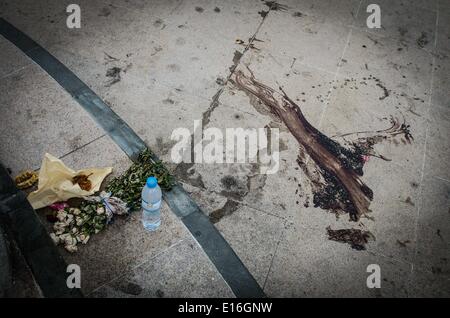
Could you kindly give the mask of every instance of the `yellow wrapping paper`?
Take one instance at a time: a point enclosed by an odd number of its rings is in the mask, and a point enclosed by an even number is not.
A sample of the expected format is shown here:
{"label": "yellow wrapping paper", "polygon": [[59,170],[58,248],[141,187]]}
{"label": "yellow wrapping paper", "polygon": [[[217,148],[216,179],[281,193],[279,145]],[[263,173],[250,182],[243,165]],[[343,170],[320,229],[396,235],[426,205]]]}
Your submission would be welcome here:
{"label": "yellow wrapping paper", "polygon": [[[28,195],[28,200],[34,209],[38,209],[59,201],[65,201],[71,198],[89,196],[98,191],[105,177],[112,172],[112,167],[100,168],[92,168],[75,171],[65,166],[63,162],[50,154],[46,153],[43,160],[39,173],[38,189]],[[90,191],[82,190],[78,184],[72,184],[72,178],[78,174],[90,175],[88,179],[91,181],[92,187]]]}

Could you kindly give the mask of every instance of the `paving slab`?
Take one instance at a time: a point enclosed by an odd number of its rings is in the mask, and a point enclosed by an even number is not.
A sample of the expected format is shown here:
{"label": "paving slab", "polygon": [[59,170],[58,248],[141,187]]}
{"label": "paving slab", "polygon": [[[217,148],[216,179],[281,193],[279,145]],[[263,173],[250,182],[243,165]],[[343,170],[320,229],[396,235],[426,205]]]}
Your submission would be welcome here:
{"label": "paving slab", "polygon": [[61,249],[62,254],[68,264],[77,264],[81,267],[82,279],[81,287],[84,295],[89,295],[91,292],[121,275],[123,275],[147,261],[156,255],[161,253],[174,244],[188,237],[188,232],[181,222],[170,210],[164,202],[161,210],[162,226],[156,231],[151,233],[146,231],[143,227],[141,221],[141,213],[137,211],[127,218],[118,218],[115,222],[97,235],[93,235],[87,245],[80,246],[78,252],[71,254]]}
{"label": "paving slab", "polygon": [[450,69],[449,65],[450,57],[450,50],[448,51],[442,51],[436,55],[433,78],[432,103],[441,107],[450,108],[450,97],[447,89],[450,82]]}
{"label": "paving slab", "polygon": [[203,297],[233,297],[233,293],[196,242],[191,238],[187,238],[145,262],[127,274],[116,278],[111,282],[92,293],[91,297],[152,297],[156,298],[169,297],[190,297],[194,298]]}
{"label": "paving slab", "polygon": [[[261,42],[255,44],[259,49],[276,57],[280,56],[291,60],[295,58],[297,62],[321,69],[331,72],[335,72],[347,42],[350,28],[341,24],[318,21],[314,16],[307,16],[299,18],[291,15],[296,11],[289,10],[271,11],[258,33],[257,37]],[[290,35],[295,33],[295,38]]]}
{"label": "paving slab", "polygon": [[361,179],[374,191],[374,198],[370,206],[371,211],[370,216],[374,220],[366,220],[362,221],[368,230],[376,237],[376,241],[372,244],[369,250],[398,261],[408,262],[412,263],[416,244],[415,228],[417,215],[417,210],[421,200],[420,195],[419,186],[421,178],[421,174],[410,174],[409,170],[393,165],[388,162],[372,160],[366,165],[365,176]]}
{"label": "paving slab", "polygon": [[[325,228],[319,229],[306,228],[294,222],[284,233],[276,254],[265,287],[266,294],[270,297],[398,297],[405,297],[410,269],[410,265],[396,262],[381,256],[363,251],[352,250],[349,245],[327,240]],[[366,282],[368,277],[367,268],[371,264],[380,265],[381,279],[381,288],[368,289]]]}
{"label": "paving slab", "polygon": [[288,0],[281,3],[287,7],[287,10],[291,16],[301,20],[303,19],[307,21],[307,23],[328,23],[349,26],[353,24],[358,14],[360,0],[345,0],[337,2],[330,0],[322,0],[316,1],[312,0],[302,1]]}
{"label": "paving slab", "polygon": [[446,107],[440,107],[436,105],[432,105],[430,112],[430,121],[427,140],[426,153],[424,167],[424,174],[427,176],[434,176],[450,180],[450,172],[448,159],[450,154],[450,150],[448,137],[450,129],[450,110]]}
{"label": "paving slab", "polygon": [[366,13],[366,9],[371,2],[367,0],[362,0],[360,13],[357,18],[356,27],[370,34],[377,34],[383,37],[388,37],[397,39],[407,47],[419,47],[428,50],[433,50],[436,21],[436,6],[435,1],[415,1],[411,2],[398,0],[394,1],[382,0],[375,3],[380,6],[381,14],[381,27],[369,29],[367,26],[367,19],[371,13]]}
{"label": "paving slab", "polygon": [[445,13],[450,13],[450,4],[445,0],[438,0],[438,8],[440,12]]}
{"label": "paving slab", "polygon": [[30,64],[31,62],[27,57],[20,52],[20,50],[4,38],[5,37],[0,36],[0,49],[2,52],[2,58],[8,62],[0,64],[0,79],[11,74],[12,73]]}
{"label": "paving slab", "polygon": [[16,174],[21,170],[28,169],[38,169],[45,152],[49,152],[55,156],[59,157],[78,148],[102,135],[102,131],[89,116],[52,78],[36,65],[32,64],[28,67],[17,72],[12,75],[2,79],[0,83],[2,112],[0,140],[2,144],[0,160]]}
{"label": "paving slab", "polygon": [[214,1],[197,0],[193,1],[185,1],[168,17],[163,22],[164,28],[161,27],[159,53],[155,55],[155,63],[148,64],[148,57],[143,57],[134,64],[142,67],[144,71],[157,81],[169,86],[210,99],[220,88],[220,79],[225,79],[229,74],[229,70],[234,64],[234,60],[244,52],[245,46],[240,44],[239,40],[247,43],[249,38],[256,32],[262,20],[258,12],[266,7],[262,1],[254,0],[244,2],[235,0],[227,1],[226,5],[221,1]]}
{"label": "paving slab", "polygon": [[409,297],[426,298],[448,298],[450,294],[450,280],[444,279],[439,275],[434,274],[426,271],[414,270],[407,284],[408,288],[408,293]]}
{"label": "paving slab", "polygon": [[424,181],[422,189],[422,195],[423,199],[420,208],[417,225],[417,251],[414,260],[414,265],[419,269],[428,271],[445,280],[450,280],[450,246],[449,242],[450,232],[450,225],[448,221],[450,210],[450,182],[432,177],[427,177]]}
{"label": "paving slab", "polygon": [[[174,1],[162,2],[154,1],[146,3],[137,2],[127,7],[124,1],[108,1],[94,2],[84,0],[78,3],[82,9],[82,28],[69,30],[65,25],[66,14],[64,8],[71,2],[47,3],[58,16],[57,22],[46,23],[44,18],[37,13],[31,17],[10,13],[14,11],[14,6],[5,8],[6,18],[10,18],[12,23],[21,19],[22,30],[46,48],[64,63],[72,61],[71,54],[77,55],[77,60],[90,59],[90,68],[71,69],[100,95],[103,89],[98,89],[97,84],[110,80],[105,78],[106,70],[102,65],[107,60],[113,64],[124,64],[121,72],[126,72],[126,68],[133,67],[141,70],[140,77],[146,77],[171,87],[183,90],[210,99],[220,87],[216,82],[217,77],[226,78],[233,63],[235,51],[243,52],[244,47],[235,43],[236,39],[248,39],[257,29],[262,19],[257,10],[266,7],[260,1],[254,0],[243,4],[239,1],[229,2],[224,7],[221,2],[202,1],[188,2]],[[196,75],[196,81],[191,80],[192,73]],[[206,30],[203,25],[210,25]],[[40,25],[38,30],[33,26]]]}
{"label": "paving slab", "polygon": [[[417,45],[408,45],[395,38],[385,38],[381,34],[371,35],[366,32],[354,29],[352,33],[347,49],[343,57],[343,61],[339,70],[339,74],[347,78],[352,78],[359,82],[371,82],[370,76],[380,79],[380,84],[386,87],[388,95],[398,97],[399,101],[405,106],[409,106],[420,115],[423,115],[423,108],[427,105],[431,84],[432,55],[428,52],[417,47]],[[383,97],[382,91],[379,97]]]}
{"label": "paving slab", "polygon": [[281,218],[251,208],[247,206],[238,204],[231,209],[219,210],[213,211],[212,220],[215,221],[217,216],[222,217],[217,221],[216,226],[227,241],[255,278],[260,286],[264,286],[266,278],[269,272],[273,256],[274,256],[282,233],[285,226],[285,221]]}
{"label": "paving slab", "polygon": [[445,12],[445,8],[443,8],[439,10],[439,14],[436,32],[436,52],[442,51],[443,52],[449,52],[450,50],[450,43],[449,45],[450,30],[449,26],[450,22],[450,10],[446,11]]}

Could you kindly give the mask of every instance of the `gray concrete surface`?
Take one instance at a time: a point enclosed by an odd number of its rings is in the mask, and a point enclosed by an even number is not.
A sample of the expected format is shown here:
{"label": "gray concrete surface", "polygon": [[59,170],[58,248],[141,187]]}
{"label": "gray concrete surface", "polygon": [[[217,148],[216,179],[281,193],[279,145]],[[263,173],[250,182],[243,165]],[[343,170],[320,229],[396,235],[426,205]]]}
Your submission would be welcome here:
{"label": "gray concrete surface", "polygon": [[[70,30],[65,27],[65,6],[72,1],[4,1],[0,6],[0,15],[29,35],[66,65],[104,99],[170,167],[224,236],[267,294],[274,297],[351,296],[385,297],[450,296],[449,160],[450,98],[448,91],[450,62],[450,5],[447,0],[378,1],[382,11],[382,29],[370,30],[365,26],[367,0],[279,1],[287,8],[269,12],[264,20],[258,12],[269,9],[262,1],[124,1],[120,0],[78,1],[82,9],[82,29]],[[1,161],[15,172],[25,168],[37,169],[44,151],[53,153],[75,168],[112,165],[118,174],[131,163],[77,104],[50,78],[5,40],[0,38]],[[228,83],[223,83],[235,63],[244,71],[248,66],[259,80],[272,87],[282,86],[290,97],[298,102],[309,121],[328,135],[387,128],[389,115],[406,119],[415,141],[408,146],[382,142],[375,150],[393,160],[388,162],[372,157],[365,167],[363,180],[375,191],[371,207],[373,220],[365,219],[359,224],[303,203],[312,200],[305,175],[297,167],[298,144],[283,125],[276,122],[251,98]],[[68,261],[81,263],[86,270],[84,293],[97,297],[148,296],[154,297],[187,296],[230,296],[231,292],[208,259],[168,208],[163,207],[164,226],[153,236],[142,231],[137,214],[126,220],[120,220],[74,255],[64,255]],[[193,120],[203,120],[208,126],[223,129],[231,127],[254,128],[268,126],[280,128],[280,170],[275,175],[261,176],[254,164],[170,164],[171,132],[180,126],[193,130]],[[334,228],[359,227],[373,232],[377,240],[369,243],[366,251],[354,251],[347,245],[327,240],[326,226]],[[379,263],[383,277],[381,289],[368,289],[366,266]],[[120,81],[113,83],[106,73],[112,67],[119,67]],[[380,101],[384,92],[369,76],[378,77],[390,95]],[[247,42],[252,35],[257,38],[248,50],[236,40]],[[416,41],[424,31],[427,39],[420,47]],[[298,183],[304,196],[299,198]]]}

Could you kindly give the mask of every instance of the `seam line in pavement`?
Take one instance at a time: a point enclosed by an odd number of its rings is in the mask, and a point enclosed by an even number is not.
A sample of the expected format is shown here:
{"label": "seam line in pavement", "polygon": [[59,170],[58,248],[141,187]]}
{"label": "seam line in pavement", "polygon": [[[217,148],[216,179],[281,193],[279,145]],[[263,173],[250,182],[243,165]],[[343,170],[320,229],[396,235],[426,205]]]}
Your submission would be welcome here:
{"label": "seam line in pavement", "polygon": [[[132,160],[137,158],[138,154],[147,147],[144,141],[93,91],[71,71],[57,59],[29,37],[2,18],[0,18],[0,34],[20,49],[44,70],[66,90],[91,116],[106,132],[113,140]],[[265,297],[264,292],[231,247],[190,196],[178,183],[169,191],[164,192],[164,199],[172,210],[181,220],[189,230],[208,256],[237,298],[250,297]],[[159,160],[155,155],[154,159]]]}
{"label": "seam line in pavement", "polygon": [[[425,171],[427,155],[428,147],[427,148],[429,134],[430,124],[428,123],[425,130],[425,139],[423,149],[422,165],[421,166],[419,188],[419,192],[418,194],[419,200],[416,211],[416,215],[414,231],[414,238],[415,244],[414,248],[412,261],[413,265],[411,269],[411,274],[414,274],[414,269],[416,265],[416,260],[419,250],[418,242],[419,236],[419,232],[420,218],[422,206],[424,202],[423,194],[424,192],[424,188],[423,184],[425,175]],[[426,118],[429,119],[430,117],[431,107],[433,106],[432,101],[434,80],[436,63],[436,58],[433,54],[431,68],[430,84],[428,106],[427,105]],[[436,51],[438,34],[439,18],[439,2],[436,2],[436,12],[435,29],[434,36],[433,51]]]}
{"label": "seam line in pavement", "polygon": [[[168,252],[173,248],[181,244],[187,240],[189,238],[185,238],[181,239],[169,246],[165,249],[153,255],[134,266],[128,271],[132,272],[148,263],[160,256],[163,255]],[[122,278],[126,277],[128,274],[128,272],[122,273],[116,277],[96,287],[85,295],[88,297],[92,295],[96,292],[107,286],[112,284]]]}

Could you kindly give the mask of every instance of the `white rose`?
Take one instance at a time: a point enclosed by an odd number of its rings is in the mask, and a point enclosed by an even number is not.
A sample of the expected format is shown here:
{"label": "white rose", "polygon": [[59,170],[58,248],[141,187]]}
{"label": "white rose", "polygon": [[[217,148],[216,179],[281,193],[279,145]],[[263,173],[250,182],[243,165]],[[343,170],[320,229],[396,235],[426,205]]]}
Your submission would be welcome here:
{"label": "white rose", "polygon": [[77,251],[77,246],[75,245],[65,245],[65,248],[68,252],[73,253]]}
{"label": "white rose", "polygon": [[73,245],[77,243],[75,238],[70,235],[71,234],[66,233],[59,237],[62,239],[63,239],[65,244],[68,245]]}
{"label": "white rose", "polygon": [[80,214],[81,212],[81,210],[77,208],[70,208],[69,210],[71,214],[75,215],[76,216]]}
{"label": "white rose", "polygon": [[98,215],[104,214],[105,212],[105,211],[104,207],[98,207],[96,211]]}
{"label": "white rose", "polygon": [[77,216],[75,220],[76,220],[76,225],[79,226],[83,224],[83,218],[78,216]]}
{"label": "white rose", "polygon": [[64,231],[65,227],[66,227],[66,223],[62,222],[55,222],[53,227],[55,231]]}
{"label": "white rose", "polygon": [[58,220],[62,222],[66,219],[67,214],[64,210],[60,210],[58,211],[56,216]]}
{"label": "white rose", "polygon": [[50,236],[53,241],[55,244],[56,245],[58,245],[60,241],[59,237],[54,233],[50,233]]}

